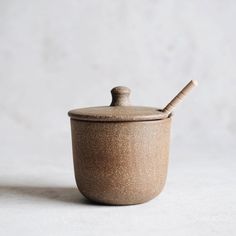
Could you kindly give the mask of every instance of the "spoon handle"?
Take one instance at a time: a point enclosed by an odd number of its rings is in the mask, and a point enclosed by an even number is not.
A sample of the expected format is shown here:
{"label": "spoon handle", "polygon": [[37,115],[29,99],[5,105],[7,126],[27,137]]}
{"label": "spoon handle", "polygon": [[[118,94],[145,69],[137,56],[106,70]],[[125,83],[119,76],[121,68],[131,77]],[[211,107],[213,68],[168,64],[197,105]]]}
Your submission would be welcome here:
{"label": "spoon handle", "polygon": [[175,97],[170,101],[162,111],[168,115],[172,112],[178,103],[181,102],[184,98],[192,89],[198,85],[198,82],[195,80],[191,80]]}

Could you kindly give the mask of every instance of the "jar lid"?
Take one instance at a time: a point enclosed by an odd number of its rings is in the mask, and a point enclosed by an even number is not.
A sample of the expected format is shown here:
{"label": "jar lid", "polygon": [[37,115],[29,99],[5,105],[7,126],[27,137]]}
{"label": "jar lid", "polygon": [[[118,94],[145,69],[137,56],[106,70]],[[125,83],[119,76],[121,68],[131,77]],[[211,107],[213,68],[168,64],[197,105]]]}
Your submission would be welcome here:
{"label": "jar lid", "polygon": [[143,121],[158,120],[162,119],[167,118],[167,114],[158,109],[153,107],[135,106],[131,106],[129,101],[130,89],[123,86],[112,88],[111,92],[112,96],[112,101],[110,106],[90,107],[86,108],[82,108],[69,111],[68,115],[73,119],[88,121],[105,122],[133,121]]}

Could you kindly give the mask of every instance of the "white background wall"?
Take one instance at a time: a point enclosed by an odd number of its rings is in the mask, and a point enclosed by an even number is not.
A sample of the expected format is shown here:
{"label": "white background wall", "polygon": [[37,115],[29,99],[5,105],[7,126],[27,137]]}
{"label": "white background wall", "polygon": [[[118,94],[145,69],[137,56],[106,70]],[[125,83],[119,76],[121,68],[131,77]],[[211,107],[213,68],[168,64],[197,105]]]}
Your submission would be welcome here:
{"label": "white background wall", "polygon": [[[176,110],[173,133],[174,143],[188,148],[189,143],[194,144],[194,149],[200,149],[204,146],[211,147],[211,150],[221,148],[232,149],[233,141],[236,137],[235,77],[236,73],[236,29],[235,25],[236,3],[232,1],[117,1],[28,1],[0,1],[0,95],[1,117],[0,117],[2,152],[6,155],[12,156],[16,150],[27,155],[37,154],[63,158],[70,153],[69,138],[69,120],[66,112],[72,108],[85,106],[106,105],[110,103],[110,88],[119,85],[126,85],[132,89],[132,104],[163,107],[189,79],[199,79],[199,88]],[[9,145],[15,147],[9,149]]]}
{"label": "white background wall", "polygon": [[[187,163],[186,168],[197,163],[200,157],[202,165],[219,168],[216,174],[216,179],[230,171],[235,172],[236,108],[236,26],[236,2],[232,0],[218,1],[188,0],[145,0],[114,1],[110,0],[50,0],[30,1],[0,0],[0,158],[3,171],[0,174],[0,180],[13,183],[17,179],[25,182],[24,175],[29,179],[38,180],[41,184],[48,172],[46,165],[63,170],[73,184],[72,161],[69,120],[67,110],[78,107],[102,105],[109,105],[111,100],[110,89],[118,85],[125,85],[132,89],[132,103],[136,105],[158,106],[163,107],[190,79],[198,79],[199,86],[176,110],[173,123],[171,158],[172,170],[181,163]],[[224,170],[219,169],[224,166]]]}

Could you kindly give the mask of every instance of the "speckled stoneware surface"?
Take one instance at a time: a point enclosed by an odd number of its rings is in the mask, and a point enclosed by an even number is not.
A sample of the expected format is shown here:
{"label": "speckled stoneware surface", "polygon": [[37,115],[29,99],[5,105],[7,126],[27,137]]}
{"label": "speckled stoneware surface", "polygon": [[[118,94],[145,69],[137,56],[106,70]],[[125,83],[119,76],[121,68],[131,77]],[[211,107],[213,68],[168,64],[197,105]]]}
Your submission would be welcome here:
{"label": "speckled stoneware surface", "polygon": [[160,193],[165,183],[167,172],[171,119],[156,108],[130,106],[129,99],[130,90],[125,87],[117,87],[112,90],[112,101],[111,105],[107,107],[85,108],[70,111],[73,153],[74,167],[77,186],[82,194],[89,199],[101,203],[115,205],[126,205],[142,203],[152,199]]}

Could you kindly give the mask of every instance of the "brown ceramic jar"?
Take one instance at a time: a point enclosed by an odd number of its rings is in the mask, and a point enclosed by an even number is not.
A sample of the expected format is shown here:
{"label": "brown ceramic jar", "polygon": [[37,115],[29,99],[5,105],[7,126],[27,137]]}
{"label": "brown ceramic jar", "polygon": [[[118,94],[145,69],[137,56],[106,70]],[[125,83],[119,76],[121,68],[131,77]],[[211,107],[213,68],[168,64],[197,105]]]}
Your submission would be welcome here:
{"label": "brown ceramic jar", "polygon": [[125,87],[117,87],[112,89],[112,102],[110,106],[85,108],[70,111],[73,151],[74,168],[76,181],[78,188],[83,195],[90,200],[106,204],[117,205],[125,205],[142,203],[152,199],[158,195],[162,190],[165,184],[167,173],[170,134],[171,116],[167,116],[156,108],[146,107],[130,106],[129,99],[130,90]]}

